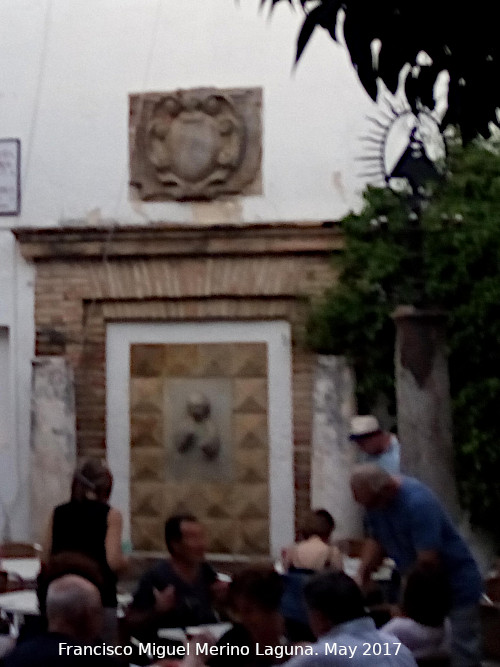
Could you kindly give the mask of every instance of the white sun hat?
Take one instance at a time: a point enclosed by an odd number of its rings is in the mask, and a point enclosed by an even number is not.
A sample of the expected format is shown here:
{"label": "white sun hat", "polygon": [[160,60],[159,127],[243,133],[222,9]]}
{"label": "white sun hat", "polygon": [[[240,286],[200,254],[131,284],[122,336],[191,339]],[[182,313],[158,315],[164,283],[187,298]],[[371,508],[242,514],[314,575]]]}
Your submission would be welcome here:
{"label": "white sun hat", "polygon": [[354,440],[377,432],[381,430],[379,423],[376,417],[372,415],[358,415],[351,418],[350,439]]}

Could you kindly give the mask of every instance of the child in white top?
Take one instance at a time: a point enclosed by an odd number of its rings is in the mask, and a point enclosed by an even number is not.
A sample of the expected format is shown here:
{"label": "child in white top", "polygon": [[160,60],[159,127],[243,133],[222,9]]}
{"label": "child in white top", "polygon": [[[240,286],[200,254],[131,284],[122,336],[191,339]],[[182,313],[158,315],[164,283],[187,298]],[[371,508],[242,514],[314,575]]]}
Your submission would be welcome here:
{"label": "child in white top", "polygon": [[282,556],[285,572],[291,568],[303,570],[320,571],[326,569],[342,570],[343,558],[339,548],[330,544],[329,540],[335,526],[334,519],[327,510],[320,509],[311,512],[302,528],[302,535],[304,539],[283,550]]}

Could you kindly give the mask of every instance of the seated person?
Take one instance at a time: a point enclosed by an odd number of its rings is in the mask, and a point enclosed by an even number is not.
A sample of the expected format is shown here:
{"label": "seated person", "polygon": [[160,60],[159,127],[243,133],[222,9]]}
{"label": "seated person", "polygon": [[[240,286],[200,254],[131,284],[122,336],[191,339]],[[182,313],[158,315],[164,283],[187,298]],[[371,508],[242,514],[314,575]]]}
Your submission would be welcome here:
{"label": "seated person", "polygon": [[[415,667],[416,663],[410,651],[402,644],[397,651],[393,648],[394,636],[378,631],[372,619],[366,615],[363,594],[354,581],[343,572],[325,572],[312,576],[305,585],[304,593],[310,617],[310,625],[318,639],[308,654],[297,655],[287,662],[287,667],[329,667],[333,665],[341,667]],[[373,646],[385,646],[386,642],[389,648],[378,653],[367,654]],[[336,654],[331,650],[336,646]]]}
{"label": "seated person", "polygon": [[417,566],[408,576],[403,595],[403,602],[402,606],[403,616],[398,616],[389,621],[382,629],[396,636],[404,645],[408,647],[416,659],[449,657],[451,650],[451,628],[446,618],[449,612],[451,603],[451,594],[446,576],[438,569],[421,566]]}
{"label": "seated person", "polygon": [[212,667],[265,667],[278,663],[276,656],[256,656],[256,644],[263,646],[280,646],[284,640],[284,621],[280,611],[280,603],[283,590],[283,585],[280,575],[271,568],[250,568],[235,576],[229,588],[229,604],[236,621],[232,629],[225,633],[218,642],[219,647],[226,645],[249,648],[249,655],[220,655],[210,658],[208,664]]}
{"label": "seated person", "polygon": [[43,563],[39,574],[37,578],[37,595],[40,614],[41,618],[46,618],[46,603],[47,589],[52,582],[66,575],[77,575],[89,581],[97,587],[102,599],[102,590],[104,585],[104,581],[98,564],[92,559],[78,552],[61,552],[60,554],[51,557],[47,563]]}
{"label": "seated person", "polygon": [[[100,568],[94,560],[78,552],[64,552],[50,558],[48,563],[42,563],[41,569],[38,575],[36,591],[38,601],[39,615],[27,615],[24,619],[17,641],[18,644],[37,635],[47,631],[46,602],[47,590],[52,581],[69,574],[78,576],[88,580],[98,588],[102,600],[102,594],[104,583]],[[102,625],[106,626],[106,616]]]}
{"label": "seated person", "polygon": [[335,527],[334,519],[327,510],[320,509],[311,512],[302,526],[301,532],[303,539],[283,551],[283,564],[286,570],[292,568],[319,571],[325,569],[334,569],[341,570],[343,565],[342,554],[338,548],[328,542]]}
{"label": "seated person", "polygon": [[170,559],[161,561],[142,576],[132,602],[126,615],[128,629],[132,635],[143,641],[156,641],[158,629],[214,623],[218,620],[212,606],[221,586],[213,569],[205,560],[206,542],[204,528],[193,515],[175,515],[165,522],[165,541],[170,554]]}
{"label": "seated person", "polygon": [[75,665],[101,667],[111,666],[116,664],[112,658],[106,656],[78,654],[77,650],[83,650],[96,643],[102,631],[103,611],[100,593],[96,586],[86,579],[76,575],[66,575],[49,583],[46,595],[46,611],[49,630],[40,634],[33,638],[20,643],[0,664],[4,667],[54,667],[58,665],[68,667]]}
{"label": "seated person", "polygon": [[287,635],[293,642],[313,641],[314,637],[308,623],[308,616],[303,594],[303,587],[308,578],[315,572],[327,569],[336,570],[341,570],[343,565],[343,557],[338,547],[329,544],[329,540],[335,526],[334,519],[327,510],[319,509],[310,513],[303,525],[301,532],[303,539],[283,551],[283,563],[286,569],[285,580],[285,589],[282,601],[282,610],[286,623]]}

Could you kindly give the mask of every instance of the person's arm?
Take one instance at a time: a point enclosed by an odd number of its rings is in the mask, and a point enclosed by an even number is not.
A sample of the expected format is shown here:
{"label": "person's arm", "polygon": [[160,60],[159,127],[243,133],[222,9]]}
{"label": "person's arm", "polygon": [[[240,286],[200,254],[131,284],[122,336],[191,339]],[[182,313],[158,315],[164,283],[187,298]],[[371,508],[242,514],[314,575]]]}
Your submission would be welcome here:
{"label": "person's arm", "polygon": [[222,608],[227,602],[229,587],[229,582],[219,579],[217,571],[210,565],[205,562],[202,565],[203,578],[209,590],[212,604],[217,608]]}
{"label": "person's arm", "polygon": [[53,528],[53,514],[51,514],[45,533],[42,546],[42,551],[41,560],[42,564],[47,564],[50,558],[52,550]]}
{"label": "person's arm", "polygon": [[[153,594],[152,605],[145,607],[139,606],[135,606],[136,598],[127,610],[126,616],[126,620],[131,635],[140,635],[145,631],[147,631],[156,626],[159,616],[163,616],[173,609],[175,605],[175,587],[171,585],[165,588],[161,591],[155,588],[152,589]],[[139,599],[141,596],[141,587],[139,590]]]}
{"label": "person's arm", "polygon": [[116,573],[124,569],[128,564],[128,559],[123,555],[121,546],[122,534],[122,516],[118,509],[110,508],[107,518],[107,528],[105,542],[106,559],[110,568]]}
{"label": "person's arm", "polygon": [[383,548],[378,541],[372,538],[366,538],[363,544],[361,552],[361,560],[355,580],[362,589],[369,583],[371,573],[379,567],[383,560],[385,553]]}
{"label": "person's arm", "polygon": [[294,545],[281,549],[281,559],[284,570],[287,571],[290,567],[292,563],[294,555]]}
{"label": "person's arm", "polygon": [[423,550],[417,551],[417,566],[422,566],[427,568],[438,569],[441,565],[441,559],[439,554],[437,550],[426,549],[428,550]]}
{"label": "person's arm", "polygon": [[335,545],[331,545],[328,558],[329,568],[333,570],[341,571],[343,568],[343,556],[339,548]]}
{"label": "person's arm", "polygon": [[210,585],[210,590],[213,603],[218,607],[223,606],[227,603],[228,598],[229,586],[229,582],[223,581],[217,579],[215,582]]}

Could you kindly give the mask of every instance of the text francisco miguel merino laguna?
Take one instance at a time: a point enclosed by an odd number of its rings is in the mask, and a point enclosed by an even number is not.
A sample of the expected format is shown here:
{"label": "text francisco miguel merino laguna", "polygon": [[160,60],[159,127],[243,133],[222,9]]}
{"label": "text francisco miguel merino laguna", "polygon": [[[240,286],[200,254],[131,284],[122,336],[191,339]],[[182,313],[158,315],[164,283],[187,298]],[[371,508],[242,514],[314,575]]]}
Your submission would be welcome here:
{"label": "text francisco miguel merino laguna", "polygon": [[[167,646],[151,642],[145,643],[138,642],[136,646],[140,655],[144,655],[153,658],[163,659],[167,657],[181,658],[191,654],[207,656],[248,656],[250,652],[249,646],[234,646],[229,644],[213,645],[209,642],[191,642],[183,646]],[[59,642],[59,655],[74,656],[131,656],[133,652],[132,645],[118,646],[107,644],[82,645]],[[315,654],[311,646],[299,646],[291,645],[273,646],[261,645],[257,643],[255,647],[255,653],[262,656],[266,655],[281,658],[285,656],[306,655]]]}
{"label": "text francisco miguel merino laguna", "polygon": [[[151,642],[145,643],[137,642],[136,647],[140,655],[144,655],[153,658],[163,659],[167,657],[181,658],[191,654],[207,656],[248,656],[250,652],[249,646],[234,646],[229,644],[213,645],[209,642],[191,642],[183,646],[167,646]],[[82,645],[59,642],[59,655],[74,656],[131,656],[133,652],[132,645],[118,646],[107,644]],[[315,654],[311,646],[288,645],[274,646],[261,645],[257,643],[255,647],[255,653],[262,656],[266,655],[281,658],[285,656],[306,655]]]}

